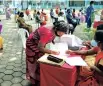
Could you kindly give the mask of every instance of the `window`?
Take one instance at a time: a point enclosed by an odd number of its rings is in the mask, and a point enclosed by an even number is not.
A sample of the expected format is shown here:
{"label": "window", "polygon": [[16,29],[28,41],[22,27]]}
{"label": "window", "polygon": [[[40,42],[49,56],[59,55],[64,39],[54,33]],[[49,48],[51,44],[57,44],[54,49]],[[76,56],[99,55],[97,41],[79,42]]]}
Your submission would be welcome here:
{"label": "window", "polygon": [[85,1],[83,0],[78,1],[74,1],[70,0],[69,2],[69,6],[77,6],[77,7],[81,6],[85,6]]}

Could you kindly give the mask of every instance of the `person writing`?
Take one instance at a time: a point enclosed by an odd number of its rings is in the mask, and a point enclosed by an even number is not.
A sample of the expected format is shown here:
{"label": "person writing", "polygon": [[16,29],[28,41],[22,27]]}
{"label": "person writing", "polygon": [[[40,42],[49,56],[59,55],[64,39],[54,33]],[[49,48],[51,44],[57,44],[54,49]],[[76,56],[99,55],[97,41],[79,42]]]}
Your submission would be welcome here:
{"label": "person writing", "polygon": [[68,26],[65,22],[61,21],[56,21],[58,22],[54,22],[53,25],[49,26],[50,25],[45,25],[41,26],[36,30],[32,33],[31,33],[26,42],[26,73],[27,79],[28,79],[33,83],[31,84],[35,84],[35,86],[40,86],[39,84],[40,82],[40,78],[39,80],[40,76],[40,71],[39,64],[37,62],[38,59],[45,54],[45,53],[58,55],[59,53],[60,52],[50,50],[45,48],[46,44],[51,43],[49,42],[53,42],[54,38],[57,36],[61,37],[61,36],[67,32]]}

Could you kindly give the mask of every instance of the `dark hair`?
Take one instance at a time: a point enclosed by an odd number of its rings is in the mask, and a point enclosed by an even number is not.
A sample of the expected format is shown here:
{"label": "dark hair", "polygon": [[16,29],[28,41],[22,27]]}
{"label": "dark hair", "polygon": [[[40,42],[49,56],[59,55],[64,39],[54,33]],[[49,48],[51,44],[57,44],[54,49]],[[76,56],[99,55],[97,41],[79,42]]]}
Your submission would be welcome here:
{"label": "dark hair", "polygon": [[69,9],[67,9],[67,13],[71,13],[71,10]]}
{"label": "dark hair", "polygon": [[42,11],[44,10],[43,8]]}
{"label": "dark hair", "polygon": [[63,12],[59,12],[58,16],[63,16],[64,13]]}
{"label": "dark hair", "polygon": [[64,9],[67,10],[67,8]]}
{"label": "dark hair", "polygon": [[49,10],[52,11],[53,11],[53,9]]}
{"label": "dark hair", "polygon": [[94,4],[94,1],[92,1],[91,0],[90,5]]}
{"label": "dark hair", "polygon": [[24,17],[24,13],[22,12],[20,12],[19,15],[19,17]]}
{"label": "dark hair", "polygon": [[103,30],[97,30],[95,33],[94,39],[98,42],[103,42]]}
{"label": "dark hair", "polygon": [[36,12],[36,9],[33,11]]}
{"label": "dark hair", "polygon": [[79,12],[83,11],[81,10],[80,8]]}
{"label": "dark hair", "polygon": [[75,9],[73,9],[73,12],[75,12]]}
{"label": "dark hair", "polygon": [[103,24],[99,24],[101,25],[97,26],[97,30],[103,30]]}
{"label": "dark hair", "polygon": [[40,15],[40,12],[38,10],[37,14]]}
{"label": "dark hair", "polygon": [[58,21],[53,23],[54,27],[53,29],[54,29],[56,35],[58,36],[57,31],[61,31],[62,32],[67,33],[67,31],[69,28],[68,24],[63,21]]}
{"label": "dark hair", "polygon": [[97,42],[99,47],[100,47],[101,50],[103,50],[103,30],[97,30],[94,37],[95,41]]}
{"label": "dark hair", "polygon": [[18,11],[17,14],[18,16],[20,13],[20,11]]}

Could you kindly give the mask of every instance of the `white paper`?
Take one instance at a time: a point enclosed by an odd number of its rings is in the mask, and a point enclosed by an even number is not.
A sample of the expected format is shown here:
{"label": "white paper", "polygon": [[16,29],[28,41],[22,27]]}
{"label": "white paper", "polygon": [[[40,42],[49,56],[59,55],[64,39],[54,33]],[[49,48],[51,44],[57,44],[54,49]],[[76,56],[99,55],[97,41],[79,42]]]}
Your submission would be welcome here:
{"label": "white paper", "polygon": [[77,47],[82,46],[82,42],[83,42],[81,39],[74,35],[70,35],[66,34],[64,35],[60,38],[60,42],[63,43],[67,43],[68,45],[69,46],[74,47],[75,46],[79,46]]}
{"label": "white paper", "polygon": [[81,57],[77,56],[76,57],[72,57],[66,58],[66,63],[67,63],[72,66],[88,66],[86,63]]}
{"label": "white paper", "polygon": [[95,15],[95,21],[100,21],[100,16],[99,15]]}
{"label": "white paper", "polygon": [[56,51],[61,53],[58,55],[65,55],[67,50],[68,50],[68,45],[65,43],[57,43],[53,44],[50,44],[50,50]]}

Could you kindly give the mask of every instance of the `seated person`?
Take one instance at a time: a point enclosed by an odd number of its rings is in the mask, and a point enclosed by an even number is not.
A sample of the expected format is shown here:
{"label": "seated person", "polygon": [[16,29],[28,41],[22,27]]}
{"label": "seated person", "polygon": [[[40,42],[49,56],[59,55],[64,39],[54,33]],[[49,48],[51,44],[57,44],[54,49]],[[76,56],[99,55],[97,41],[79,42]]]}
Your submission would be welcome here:
{"label": "seated person", "polygon": [[65,21],[64,14],[63,12],[59,12],[58,17],[58,21]]}
{"label": "seated person", "polygon": [[[97,30],[95,34],[94,40],[96,41],[98,46],[97,47],[93,47],[91,50],[87,50],[75,51],[67,51],[67,53],[70,53],[68,54],[73,53],[74,53],[82,55],[92,55],[96,54],[95,61],[95,65],[90,65],[89,63],[87,67],[81,67],[83,68],[82,71],[80,69],[80,73],[78,73],[83,75],[80,75],[78,85],[76,86],[89,86],[89,85],[92,86],[103,86],[103,30]],[[93,83],[90,85],[91,81]],[[82,72],[85,72],[85,74],[83,73]],[[90,82],[88,82],[89,80]]]}
{"label": "seated person", "polygon": [[100,20],[103,21],[103,9],[100,16]]}
{"label": "seated person", "polygon": [[[87,46],[89,49],[95,46],[97,46],[97,44],[95,40],[94,39],[90,41],[83,42],[83,45]],[[102,24],[98,26],[97,25],[97,30],[103,30],[103,24]]]}
{"label": "seated person", "polygon": [[29,35],[32,31],[32,26],[25,23],[25,21],[23,17],[24,17],[24,13],[22,12],[20,12],[18,19],[17,19],[19,27],[20,28],[26,29],[29,33]]}
{"label": "seated person", "polygon": [[67,11],[67,16],[66,14],[67,21],[68,23],[73,25],[74,28],[73,29],[71,32],[72,35],[77,25],[77,20],[73,18],[73,16],[71,14],[71,10],[69,8]]}

